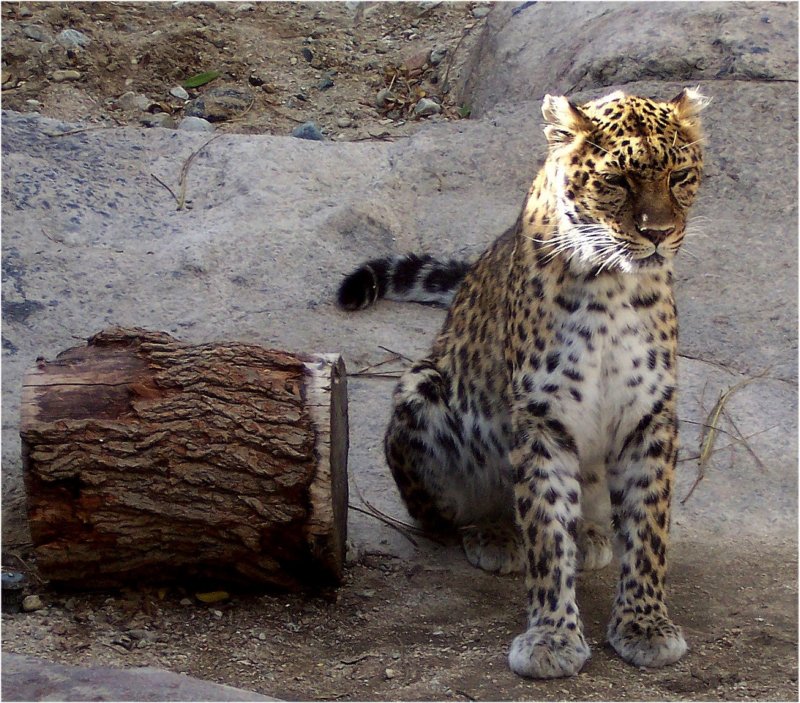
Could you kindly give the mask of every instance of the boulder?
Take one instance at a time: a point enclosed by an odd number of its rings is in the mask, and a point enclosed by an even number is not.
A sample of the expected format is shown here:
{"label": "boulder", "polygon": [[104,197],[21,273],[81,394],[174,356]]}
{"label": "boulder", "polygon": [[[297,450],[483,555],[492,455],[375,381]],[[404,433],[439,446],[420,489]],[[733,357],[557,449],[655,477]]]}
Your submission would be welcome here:
{"label": "boulder", "polygon": [[263,696],[254,692],[214,683],[151,667],[141,667],[125,669],[103,666],[69,666],[52,663],[35,657],[4,653],[2,657],[2,681],[3,699],[9,701],[67,700],[72,701],[132,700],[141,701],[274,701],[279,699]]}
{"label": "boulder", "polygon": [[529,100],[538,100],[546,93],[570,94],[589,89],[624,85],[639,81],[663,81],[693,84],[703,81],[797,81],[797,7],[789,3],[738,2],[668,3],[537,3],[524,4],[496,3],[467,65],[461,90],[461,102],[470,106],[472,116],[478,118],[500,102],[515,104]]}

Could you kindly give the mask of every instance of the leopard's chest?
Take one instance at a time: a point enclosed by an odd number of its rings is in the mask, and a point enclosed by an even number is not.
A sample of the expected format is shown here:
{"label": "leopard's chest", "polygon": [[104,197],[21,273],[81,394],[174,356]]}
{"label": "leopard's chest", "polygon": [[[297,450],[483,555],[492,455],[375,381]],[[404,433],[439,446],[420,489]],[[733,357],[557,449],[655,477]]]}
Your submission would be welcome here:
{"label": "leopard's chest", "polygon": [[[583,461],[605,462],[619,450],[625,438],[664,393],[666,388],[675,384],[674,359],[674,318],[664,313],[663,308],[671,298],[668,290],[658,295],[653,292],[643,294],[640,283],[633,281],[630,285],[616,284],[613,289],[599,285],[566,292],[555,302],[539,336],[546,340],[545,349],[531,361],[539,362],[532,379],[532,396],[535,401],[544,403],[574,437]],[[665,323],[663,318],[672,319],[672,324]]]}

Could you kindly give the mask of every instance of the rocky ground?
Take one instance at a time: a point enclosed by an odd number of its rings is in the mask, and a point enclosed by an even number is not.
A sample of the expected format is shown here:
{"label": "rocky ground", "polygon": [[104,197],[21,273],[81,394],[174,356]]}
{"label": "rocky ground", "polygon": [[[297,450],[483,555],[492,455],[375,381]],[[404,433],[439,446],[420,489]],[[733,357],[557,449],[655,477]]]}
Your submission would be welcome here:
{"label": "rocky ground", "polygon": [[[186,115],[207,121],[188,120],[182,127],[226,132],[288,134],[310,121],[306,136],[346,141],[396,137],[410,133],[419,122],[461,118],[469,115],[469,106],[459,105],[452,91],[464,59],[489,8],[486,3],[413,2],[405,3],[176,2],[170,3],[3,3],[2,107],[23,112],[33,111],[87,125],[181,125]],[[205,75],[194,82],[218,76],[193,88],[190,79]]]}

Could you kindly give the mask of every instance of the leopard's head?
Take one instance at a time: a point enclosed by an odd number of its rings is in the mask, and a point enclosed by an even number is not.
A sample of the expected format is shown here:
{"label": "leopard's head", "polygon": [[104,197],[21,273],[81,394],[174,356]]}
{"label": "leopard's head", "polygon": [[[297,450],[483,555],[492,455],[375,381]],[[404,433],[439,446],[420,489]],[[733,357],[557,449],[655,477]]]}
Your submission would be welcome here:
{"label": "leopard's head", "polygon": [[685,236],[688,213],[701,181],[703,161],[701,144],[703,140],[698,114],[710,101],[696,90],[686,89],[668,103],[618,93],[578,106],[563,97],[546,96],[542,108],[546,121],[545,132],[550,147],[547,166],[551,185],[555,186],[559,226],[552,242],[569,257],[572,264],[585,269],[618,270],[634,272],[662,267],[675,255]]}

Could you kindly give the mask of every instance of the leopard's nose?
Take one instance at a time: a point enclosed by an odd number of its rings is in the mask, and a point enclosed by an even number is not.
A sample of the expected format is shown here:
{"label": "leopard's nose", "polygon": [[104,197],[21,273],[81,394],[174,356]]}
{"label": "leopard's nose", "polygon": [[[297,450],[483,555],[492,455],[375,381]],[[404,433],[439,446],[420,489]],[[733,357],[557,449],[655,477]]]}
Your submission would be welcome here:
{"label": "leopard's nose", "polygon": [[637,225],[637,231],[646,239],[656,245],[658,245],[666,239],[671,234],[675,231],[675,227],[670,225],[661,227]]}

